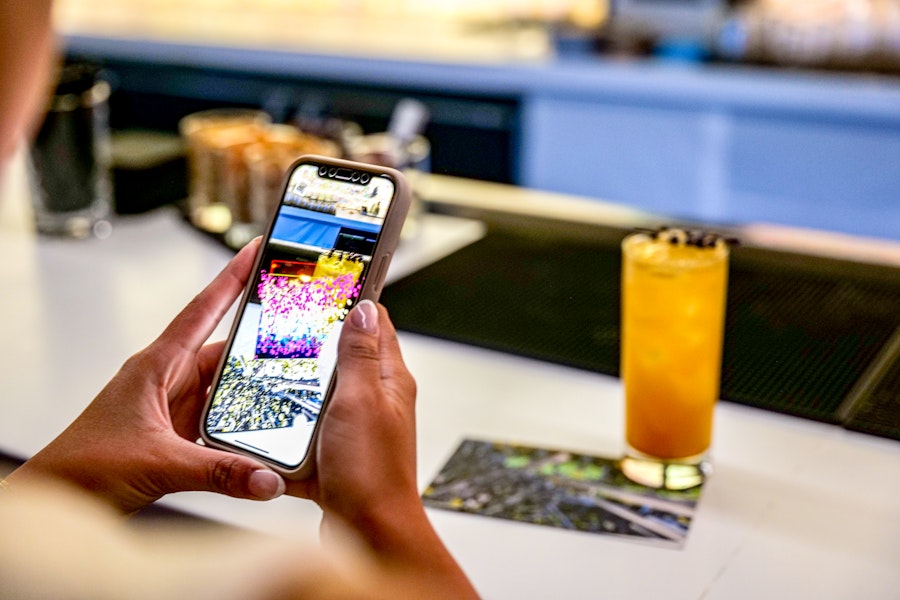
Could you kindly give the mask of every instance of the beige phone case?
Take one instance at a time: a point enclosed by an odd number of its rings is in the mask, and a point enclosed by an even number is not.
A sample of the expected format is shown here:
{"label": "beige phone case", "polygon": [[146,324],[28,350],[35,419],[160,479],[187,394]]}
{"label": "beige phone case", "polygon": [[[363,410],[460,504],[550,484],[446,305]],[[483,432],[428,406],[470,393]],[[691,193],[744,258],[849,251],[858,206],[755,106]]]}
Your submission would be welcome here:
{"label": "beige phone case", "polygon": [[[295,161],[288,170],[283,180],[281,198],[285,195],[291,176],[299,165],[308,163],[388,175],[395,184],[395,193],[377,241],[368,272],[359,295],[359,300],[368,299],[377,302],[381,292],[390,261],[399,242],[401,232],[411,201],[411,194],[407,180],[399,171],[385,167],[314,155],[304,155]],[[303,479],[313,474],[321,421],[327,409],[337,380],[334,374],[323,399],[322,406],[313,431],[306,456],[297,467],[291,468],[245,449],[221,442],[210,436],[206,430],[206,421],[219,380],[256,278],[252,274],[245,289],[221,359],[218,366],[200,421],[200,435],[204,445],[253,457],[259,460],[289,479],[296,480]],[[281,201],[270,218],[251,273],[258,273],[281,206]]]}

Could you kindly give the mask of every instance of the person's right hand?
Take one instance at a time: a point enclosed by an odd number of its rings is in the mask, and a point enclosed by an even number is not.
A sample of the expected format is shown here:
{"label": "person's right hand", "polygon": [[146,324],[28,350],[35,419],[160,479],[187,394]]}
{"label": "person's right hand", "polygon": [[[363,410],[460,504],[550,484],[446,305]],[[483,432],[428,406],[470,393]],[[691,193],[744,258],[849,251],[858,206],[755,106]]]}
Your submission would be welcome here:
{"label": "person's right hand", "polygon": [[329,521],[335,518],[350,526],[375,553],[382,566],[402,573],[402,578],[423,592],[423,597],[474,598],[477,594],[430,524],[419,496],[416,477],[415,382],[403,361],[395,330],[384,307],[367,300],[359,303],[345,320],[338,347],[337,385],[320,425],[314,474],[308,479],[287,483],[287,493],[316,501],[325,512],[323,527],[328,534]]}
{"label": "person's right hand", "polygon": [[364,529],[373,521],[380,521],[384,512],[407,511],[421,507],[416,482],[415,410],[416,384],[403,361],[395,331],[384,307],[364,300],[352,310],[345,321],[339,342],[336,388],[320,424],[315,470],[309,479],[288,483],[288,494],[311,499],[318,503],[328,516],[336,516],[357,529]]}

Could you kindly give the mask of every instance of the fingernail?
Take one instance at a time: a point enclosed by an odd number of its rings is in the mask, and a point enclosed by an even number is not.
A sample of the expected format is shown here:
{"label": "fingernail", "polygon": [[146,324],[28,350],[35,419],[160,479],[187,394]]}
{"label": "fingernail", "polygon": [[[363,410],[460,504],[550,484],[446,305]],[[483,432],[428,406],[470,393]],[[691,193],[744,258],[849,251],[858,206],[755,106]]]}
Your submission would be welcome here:
{"label": "fingernail", "polygon": [[374,302],[367,299],[360,302],[352,312],[350,316],[353,325],[365,331],[373,334],[377,332],[378,328],[378,309]]}
{"label": "fingernail", "polygon": [[253,472],[250,477],[249,482],[249,488],[252,495],[257,498],[262,499],[272,499],[280,496],[285,493],[286,486],[284,480],[277,473],[267,470],[261,469]]}

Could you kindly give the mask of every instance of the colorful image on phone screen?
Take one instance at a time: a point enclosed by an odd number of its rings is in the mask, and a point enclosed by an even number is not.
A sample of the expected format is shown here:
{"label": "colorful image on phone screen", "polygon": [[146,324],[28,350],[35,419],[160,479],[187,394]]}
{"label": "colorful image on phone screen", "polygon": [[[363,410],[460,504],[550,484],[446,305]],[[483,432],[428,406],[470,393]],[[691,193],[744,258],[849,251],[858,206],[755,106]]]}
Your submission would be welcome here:
{"label": "colorful image on phone screen", "polygon": [[265,249],[219,377],[205,423],[207,434],[219,442],[246,450],[290,468],[299,465],[305,457],[336,366],[336,348],[344,318],[360,296],[396,186],[389,177],[373,173],[354,182],[320,176],[318,165],[302,164],[292,173]]}

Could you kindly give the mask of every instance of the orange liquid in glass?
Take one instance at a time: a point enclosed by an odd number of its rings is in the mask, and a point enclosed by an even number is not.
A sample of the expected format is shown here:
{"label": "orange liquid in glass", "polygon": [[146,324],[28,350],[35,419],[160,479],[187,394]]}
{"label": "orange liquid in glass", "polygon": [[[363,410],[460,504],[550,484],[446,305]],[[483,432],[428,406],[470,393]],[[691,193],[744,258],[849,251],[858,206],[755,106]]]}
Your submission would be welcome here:
{"label": "orange liquid in glass", "polygon": [[689,462],[700,459],[710,446],[714,408],[719,392],[729,249],[724,242],[704,248],[656,239],[652,234],[634,234],[623,241],[621,372],[625,390],[626,441],[631,448],[646,456],[668,460]]}

